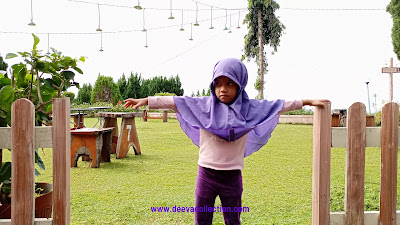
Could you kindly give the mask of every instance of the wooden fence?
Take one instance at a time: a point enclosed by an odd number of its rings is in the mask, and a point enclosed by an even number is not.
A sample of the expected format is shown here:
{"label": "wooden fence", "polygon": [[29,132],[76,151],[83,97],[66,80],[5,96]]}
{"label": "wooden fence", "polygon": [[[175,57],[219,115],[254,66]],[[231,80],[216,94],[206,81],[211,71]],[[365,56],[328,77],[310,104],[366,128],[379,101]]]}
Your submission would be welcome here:
{"label": "wooden fence", "polygon": [[[341,128],[331,128],[330,111],[330,104],[326,104],[324,108],[320,107],[316,107],[314,119],[313,167],[312,198],[312,225],[323,225],[327,224],[336,225],[348,224],[387,225],[392,225],[396,224],[397,169],[397,163],[399,119],[399,106],[395,103],[388,103],[383,107],[382,118],[382,127],[366,127],[366,111],[365,106],[361,103],[355,103],[348,109],[347,127]],[[365,169],[365,147],[381,147],[381,175],[380,198],[380,212],[364,212],[364,191]],[[346,171],[345,194],[345,212],[330,212],[329,208],[330,190],[330,173],[331,147],[346,147]]]}
{"label": "wooden fence", "polygon": [[[12,106],[12,128],[0,128],[0,149],[7,148],[11,148],[12,164],[12,186],[11,219],[0,219],[0,225],[6,224],[19,225],[34,225],[32,224],[48,225],[52,224],[59,225],[65,225],[70,224],[70,147],[71,143],[70,138],[70,103],[69,98],[64,98],[60,99],[53,99],[53,127],[34,127],[35,111],[34,106],[28,99],[20,99],[14,102]],[[34,148],[53,148],[53,168],[53,218],[45,219],[35,219],[34,206],[35,202],[34,187],[35,178],[34,173]]]}

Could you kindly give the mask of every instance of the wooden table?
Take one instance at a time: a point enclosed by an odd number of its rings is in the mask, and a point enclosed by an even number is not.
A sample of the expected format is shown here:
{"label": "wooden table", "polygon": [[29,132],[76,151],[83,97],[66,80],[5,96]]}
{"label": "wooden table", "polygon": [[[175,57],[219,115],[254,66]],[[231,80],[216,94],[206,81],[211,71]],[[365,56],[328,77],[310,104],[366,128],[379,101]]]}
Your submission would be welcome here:
{"label": "wooden table", "polygon": [[[109,127],[114,127],[112,134],[112,144],[111,153],[116,153],[116,158],[118,159],[126,157],[128,153],[130,147],[133,147],[136,156],[141,154],[139,141],[136,129],[135,121],[135,117],[141,117],[143,113],[135,112],[100,112],[98,116],[104,117],[105,121],[104,122],[104,128]],[[118,127],[117,118],[121,116],[122,120],[121,124],[119,127],[120,131],[118,133]]]}
{"label": "wooden table", "polygon": [[71,108],[70,111],[75,111],[78,113],[73,113],[70,115],[74,117],[74,128],[80,129],[78,128],[84,128],[84,115],[87,115],[83,112],[88,111],[92,111],[95,109],[89,108]]}
{"label": "wooden table", "polygon": [[[104,106],[101,106],[97,107],[89,107],[94,110],[98,110],[98,113],[103,112],[103,110],[107,109],[111,109],[113,107]],[[103,117],[98,116],[98,120],[94,126],[94,127],[99,123],[100,123],[100,127],[103,127],[103,123],[104,119]]]}

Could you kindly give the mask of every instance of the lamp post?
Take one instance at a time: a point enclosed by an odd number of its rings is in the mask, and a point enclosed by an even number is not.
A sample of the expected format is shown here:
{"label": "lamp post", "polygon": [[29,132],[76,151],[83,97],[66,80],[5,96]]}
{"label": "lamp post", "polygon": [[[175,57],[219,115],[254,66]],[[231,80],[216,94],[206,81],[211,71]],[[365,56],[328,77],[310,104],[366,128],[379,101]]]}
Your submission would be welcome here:
{"label": "lamp post", "polygon": [[367,86],[368,101],[369,110],[369,114],[371,114],[370,103],[369,89],[369,85],[368,87],[369,82],[367,82],[369,81],[365,82]]}

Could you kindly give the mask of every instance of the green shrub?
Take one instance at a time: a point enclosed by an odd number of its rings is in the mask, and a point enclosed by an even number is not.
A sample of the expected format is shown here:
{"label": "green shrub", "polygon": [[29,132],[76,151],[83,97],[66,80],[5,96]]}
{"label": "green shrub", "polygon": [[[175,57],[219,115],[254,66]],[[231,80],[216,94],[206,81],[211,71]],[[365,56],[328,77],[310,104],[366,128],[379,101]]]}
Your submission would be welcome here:
{"label": "green shrub", "polygon": [[176,96],[176,94],[172,93],[164,92],[160,92],[162,93],[155,93],[155,96]]}
{"label": "green shrub", "polygon": [[65,97],[69,97],[70,98],[70,102],[74,102],[75,98],[75,94],[71,92],[63,92],[62,95],[63,99]]}
{"label": "green shrub", "polygon": [[284,115],[313,115],[313,110],[309,109],[299,109],[301,110],[290,111],[283,114]]}

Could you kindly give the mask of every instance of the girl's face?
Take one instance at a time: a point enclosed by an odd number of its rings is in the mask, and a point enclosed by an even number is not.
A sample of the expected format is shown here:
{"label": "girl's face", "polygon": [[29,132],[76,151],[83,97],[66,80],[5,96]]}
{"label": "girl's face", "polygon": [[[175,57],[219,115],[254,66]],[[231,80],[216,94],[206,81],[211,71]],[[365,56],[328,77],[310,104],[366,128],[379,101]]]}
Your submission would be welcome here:
{"label": "girl's face", "polygon": [[238,89],[238,85],[233,81],[229,78],[225,76],[219,76],[221,77],[217,77],[214,81],[215,89],[215,93],[218,99],[222,102],[226,104],[228,104],[232,102],[235,98],[237,94]]}

